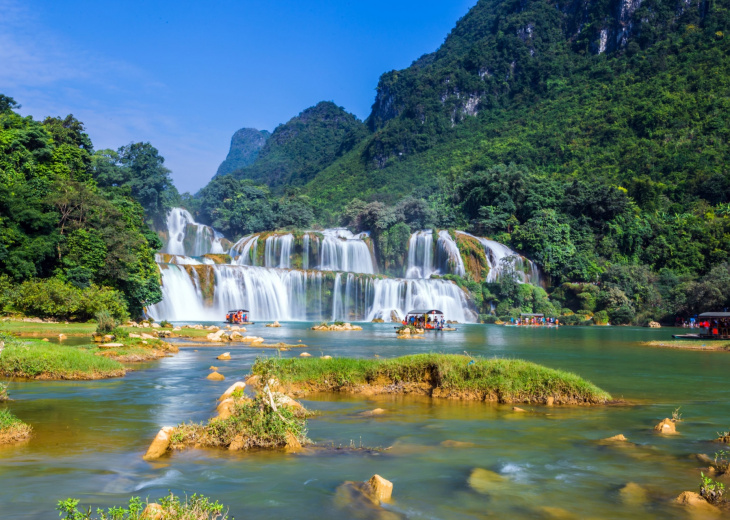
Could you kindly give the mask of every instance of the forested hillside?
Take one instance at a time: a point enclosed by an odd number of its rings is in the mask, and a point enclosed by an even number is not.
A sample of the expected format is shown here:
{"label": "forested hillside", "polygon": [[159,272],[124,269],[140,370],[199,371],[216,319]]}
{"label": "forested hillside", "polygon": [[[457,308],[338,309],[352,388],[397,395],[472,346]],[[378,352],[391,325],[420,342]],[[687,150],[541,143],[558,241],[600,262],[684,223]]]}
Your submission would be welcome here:
{"label": "forested hillside", "polygon": [[234,178],[250,180],[267,185],[276,191],[280,191],[289,186],[301,186],[313,179],[316,174],[348,151],[368,133],[365,125],[354,116],[331,102],[321,102],[315,106],[307,109],[286,123],[277,127],[261,150],[256,160],[252,165],[232,172]]}
{"label": "forested hillside", "polygon": [[229,152],[226,158],[220,165],[215,176],[223,176],[250,165],[254,163],[270,135],[269,131],[250,128],[243,128],[235,132],[232,137]]}
{"label": "forested hillside", "polygon": [[154,254],[162,245],[148,224],[161,220],[178,197],[162,158],[150,143],[133,143],[116,150],[95,151],[82,123],[70,115],[65,118],[49,117],[42,122],[21,116],[15,111],[20,106],[11,98],[0,94],[0,310],[21,312],[29,315],[70,319],[90,319],[103,312],[119,320],[141,314],[143,306],[159,301],[161,297],[159,271],[154,261]]}

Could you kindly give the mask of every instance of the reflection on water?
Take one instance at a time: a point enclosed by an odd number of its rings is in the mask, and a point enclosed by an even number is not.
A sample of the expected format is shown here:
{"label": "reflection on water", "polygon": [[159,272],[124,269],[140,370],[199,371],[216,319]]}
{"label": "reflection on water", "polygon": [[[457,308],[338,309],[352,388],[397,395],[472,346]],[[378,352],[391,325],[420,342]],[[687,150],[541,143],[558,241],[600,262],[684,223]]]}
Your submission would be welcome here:
{"label": "reflection on water", "polygon": [[[311,355],[388,357],[417,352],[464,353],[492,357],[518,357],[581,374],[614,395],[635,402],[636,406],[528,408],[534,413],[516,414],[510,406],[471,402],[435,401],[421,397],[379,396],[366,399],[334,395],[314,395],[304,404],[323,413],[309,422],[310,437],[319,444],[382,447],[384,451],[317,450],[298,455],[264,452],[230,454],[217,450],[189,451],[150,464],[140,459],[159,427],[210,418],[217,398],[228,385],[246,374],[257,355],[277,355],[269,350],[227,345],[190,348],[115,380],[83,382],[11,382],[12,411],[35,428],[35,438],[24,446],[0,449],[0,500],[4,518],[51,518],[56,501],[73,495],[92,507],[124,503],[132,495],[158,497],[169,491],[207,494],[228,505],[236,518],[346,518],[335,499],[336,489],[344,480],[364,480],[377,473],[394,482],[394,503],[388,509],[410,518],[548,518],[564,509],[578,517],[605,518],[685,517],[669,500],[684,490],[696,490],[700,476],[691,453],[713,453],[717,446],[704,442],[730,426],[729,354],[675,351],[638,346],[637,341],[670,337],[669,330],[603,328],[524,329],[469,325],[451,333],[432,333],[420,341],[397,341],[391,324],[366,324],[364,332],[328,333],[309,331],[304,323],[290,323],[276,330],[257,325],[248,329],[270,342],[305,343]],[[685,421],[678,426],[681,436],[659,437],[650,428],[679,405]],[[499,474],[502,481],[469,486],[475,467]],[[622,432],[635,444],[626,446],[600,445],[597,440]],[[210,364],[218,366],[227,379],[222,383],[205,380]],[[642,485],[647,492],[637,497],[619,490],[630,481]],[[388,410],[385,415],[364,417],[358,413],[378,407]],[[231,351],[232,361],[214,360],[222,351]],[[280,355],[298,356],[295,350]]]}

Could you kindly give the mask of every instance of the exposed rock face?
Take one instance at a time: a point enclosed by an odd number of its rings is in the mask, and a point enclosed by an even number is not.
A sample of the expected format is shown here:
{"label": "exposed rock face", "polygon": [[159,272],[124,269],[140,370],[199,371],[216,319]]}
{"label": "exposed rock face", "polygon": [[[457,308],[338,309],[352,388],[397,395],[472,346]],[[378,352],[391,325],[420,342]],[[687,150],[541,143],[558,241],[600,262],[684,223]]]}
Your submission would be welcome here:
{"label": "exposed rock face", "polygon": [[663,420],[654,427],[654,430],[662,434],[677,434],[675,422],[668,418],[666,418]]}
{"label": "exposed rock face", "polygon": [[265,130],[259,130],[252,128],[242,128],[234,133],[232,137],[229,151],[227,157],[220,165],[215,176],[223,176],[250,165],[254,163],[258,156],[260,151],[266,143],[271,134]]}
{"label": "exposed rock face", "polygon": [[685,491],[678,496],[675,500],[677,503],[689,509],[700,512],[712,514],[719,514],[720,510],[716,507],[708,502],[701,496],[697,493],[688,491]]}
{"label": "exposed rock face", "polygon": [[157,459],[166,453],[169,447],[171,439],[171,436],[174,431],[174,427],[163,427],[155,437],[152,443],[143,457],[144,460],[152,460]]}

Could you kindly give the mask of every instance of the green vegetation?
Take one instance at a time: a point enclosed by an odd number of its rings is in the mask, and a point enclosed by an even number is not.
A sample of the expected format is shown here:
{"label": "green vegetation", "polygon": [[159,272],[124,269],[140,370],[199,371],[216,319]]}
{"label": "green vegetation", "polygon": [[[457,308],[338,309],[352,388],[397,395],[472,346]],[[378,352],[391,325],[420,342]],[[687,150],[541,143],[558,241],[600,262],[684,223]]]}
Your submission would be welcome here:
{"label": "green vegetation", "polygon": [[3,320],[0,324],[0,332],[7,334],[24,337],[50,337],[64,334],[69,337],[78,336],[85,336],[90,337],[96,328],[96,324],[92,322],[84,323],[79,323],[75,322],[69,323],[59,323],[35,322],[12,320]]}
{"label": "green vegetation", "polygon": [[7,377],[15,377],[45,379],[95,379],[124,376],[125,372],[123,365],[117,361],[100,356],[95,355],[96,347],[92,346],[80,347],[65,346],[36,340],[22,341],[4,336],[5,346],[0,355],[0,375]]}
{"label": "green vegetation", "polygon": [[230,174],[254,163],[264,145],[271,134],[265,130],[258,130],[251,128],[242,128],[234,133],[231,142],[229,152],[226,158],[220,165],[215,176],[221,176]]}
{"label": "green vegetation", "polygon": [[2,408],[0,411],[0,445],[24,440],[30,437],[32,433],[32,428],[13,415],[8,409]]}
{"label": "green vegetation", "polygon": [[145,211],[150,222],[159,218],[173,202],[176,192],[156,150],[147,143],[129,144],[117,153],[106,150],[96,153],[82,123],[70,115],[64,119],[48,117],[42,123],[18,114],[19,105],[11,98],[0,94],[0,312],[18,312],[38,316],[74,319],[91,319],[102,307],[115,316],[141,315],[142,307],[161,300],[159,272],[154,262],[154,253],[162,244],[145,222]]}
{"label": "green vegetation", "polygon": [[726,501],[723,497],[725,492],[725,487],[723,483],[713,480],[711,477],[707,476],[706,477],[702,471],[701,476],[700,487],[700,495],[706,499],[709,503],[716,504],[722,504]]}
{"label": "green vegetation", "polygon": [[284,447],[291,443],[290,435],[300,444],[306,443],[306,420],[303,413],[288,406],[277,406],[276,411],[271,405],[270,395],[260,393],[252,399],[241,397],[235,401],[230,417],[223,419],[214,418],[209,421],[207,425],[190,423],[177,425],[171,439],[171,449],[181,449],[191,445],[199,446],[231,448],[231,444],[236,444],[235,449],[268,448]]}
{"label": "green vegetation", "polygon": [[[60,517],[66,520],[145,520],[153,518],[160,518],[166,520],[228,520],[227,511],[224,511],[224,506],[201,495],[194,494],[182,500],[171,492],[169,496],[159,498],[155,504],[145,503],[138,497],[131,497],[127,507],[113,507],[106,510],[98,509],[94,515],[90,507],[84,510],[78,508],[80,500],[70,498],[58,502],[56,509],[59,513]],[[145,514],[147,508],[151,509]]]}
{"label": "green vegetation", "polygon": [[574,374],[545,367],[521,360],[491,359],[474,359],[464,356],[437,354],[420,354],[385,360],[374,360],[339,358],[328,359],[306,358],[282,359],[278,358],[258,359],[252,367],[253,374],[269,374],[285,385],[291,384],[318,388],[330,391],[340,391],[360,385],[388,385],[429,384],[433,395],[457,395],[467,399],[493,400],[506,403],[513,402],[545,402],[548,397],[553,397],[556,402],[573,403],[604,403],[612,399],[609,394]]}

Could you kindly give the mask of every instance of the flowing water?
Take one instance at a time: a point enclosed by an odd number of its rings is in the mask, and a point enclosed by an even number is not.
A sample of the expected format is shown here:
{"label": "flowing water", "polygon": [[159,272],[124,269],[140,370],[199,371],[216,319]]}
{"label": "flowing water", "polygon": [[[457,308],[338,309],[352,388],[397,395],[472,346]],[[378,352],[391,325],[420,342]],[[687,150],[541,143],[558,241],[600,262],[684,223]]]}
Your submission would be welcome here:
{"label": "flowing water", "polygon": [[[551,407],[522,406],[535,413],[517,414],[507,405],[407,397],[362,398],[319,394],[302,402],[322,415],[309,421],[309,437],[319,445],[389,447],[385,452],[326,450],[296,455],[279,452],[231,453],[213,450],[191,450],[149,464],[140,458],[160,427],[190,420],[203,421],[213,414],[216,398],[233,382],[244,377],[261,349],[228,345],[188,347],[175,356],[145,365],[121,379],[86,382],[11,382],[9,409],[35,427],[35,437],[24,446],[0,449],[0,518],[54,518],[55,501],[75,496],[91,507],[124,504],[130,496],[157,497],[172,492],[203,493],[227,504],[235,518],[290,519],[353,518],[356,512],[341,509],[336,490],[344,480],[365,480],[376,473],[394,482],[394,499],[387,509],[413,519],[549,518],[550,508],[561,508],[580,518],[689,518],[670,500],[682,491],[698,489],[699,465],[690,454],[716,452],[719,446],[706,441],[730,427],[730,353],[682,351],[641,346],[638,341],[669,338],[671,330],[596,327],[548,329],[461,325],[455,333],[431,333],[421,340],[397,340],[390,324],[365,324],[362,332],[324,333],[308,330],[310,324],[290,322],[275,330],[255,324],[248,331],[272,341],[303,342],[313,356],[392,357],[415,352],[439,352],[525,359],[578,373],[618,397],[634,402],[633,406]],[[683,417],[676,436],[656,436],[651,427],[680,406]],[[503,481],[479,492],[469,485],[469,475],[477,467],[503,475]],[[595,441],[623,432],[635,445],[620,447],[601,446]],[[625,497],[618,491],[630,481],[647,488],[646,499]],[[227,379],[221,383],[205,380],[210,364],[216,364]],[[383,416],[363,417],[358,413],[378,407],[388,410]],[[227,363],[214,360],[222,351],[230,351],[233,359]],[[471,443],[460,447],[443,446],[444,440]],[[295,349],[281,356],[297,356]]]}

